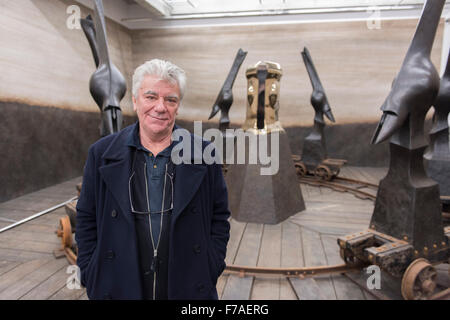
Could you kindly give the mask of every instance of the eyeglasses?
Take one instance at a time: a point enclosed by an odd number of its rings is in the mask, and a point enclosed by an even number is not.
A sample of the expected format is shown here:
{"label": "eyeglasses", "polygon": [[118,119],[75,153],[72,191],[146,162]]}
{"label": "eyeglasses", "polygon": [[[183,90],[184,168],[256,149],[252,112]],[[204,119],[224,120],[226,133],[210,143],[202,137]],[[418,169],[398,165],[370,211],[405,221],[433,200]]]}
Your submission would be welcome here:
{"label": "eyeglasses", "polygon": [[[135,175],[136,171],[133,172],[129,179],[129,198],[131,206],[131,212],[134,214],[146,215],[155,214],[163,214],[172,210],[173,210],[173,196],[174,192],[173,183],[173,173],[168,173],[168,163],[166,166],[164,177],[163,193],[162,198],[161,211],[151,211],[149,197],[147,175],[147,165],[148,164],[144,163],[144,169],[146,201],[146,207],[138,197],[139,192],[136,191],[143,189],[142,186],[139,186],[139,182]],[[171,189],[168,190],[171,196],[170,200],[170,204],[168,208],[165,208],[166,200],[166,190],[167,186]],[[167,180],[171,183],[167,185]]]}

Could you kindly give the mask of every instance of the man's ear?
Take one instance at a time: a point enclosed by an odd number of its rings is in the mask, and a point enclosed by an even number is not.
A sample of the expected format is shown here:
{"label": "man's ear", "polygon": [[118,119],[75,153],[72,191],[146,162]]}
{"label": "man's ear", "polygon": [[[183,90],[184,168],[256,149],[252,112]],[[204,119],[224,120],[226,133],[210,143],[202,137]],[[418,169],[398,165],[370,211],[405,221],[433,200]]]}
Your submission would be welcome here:
{"label": "man's ear", "polygon": [[136,112],[137,111],[136,100],[133,94],[132,96],[133,110]]}

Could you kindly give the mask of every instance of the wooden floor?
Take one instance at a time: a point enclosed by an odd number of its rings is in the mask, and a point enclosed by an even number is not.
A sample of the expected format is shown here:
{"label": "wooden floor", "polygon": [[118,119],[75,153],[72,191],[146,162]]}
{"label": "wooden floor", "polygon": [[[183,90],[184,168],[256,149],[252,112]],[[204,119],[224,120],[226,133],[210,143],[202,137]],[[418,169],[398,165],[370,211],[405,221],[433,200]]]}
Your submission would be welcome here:
{"label": "wooden floor", "polygon": [[[373,202],[369,200],[361,200],[350,194],[333,191],[331,189],[301,185],[307,209],[276,225],[237,222],[231,218],[231,233],[226,260],[227,264],[272,267],[297,267],[342,264],[336,240],[337,236],[366,229],[369,223],[373,208]],[[69,289],[66,283],[71,275],[66,258],[56,259],[52,251],[60,246],[60,241],[54,233],[60,217],[66,214],[63,207],[50,213],[0,234],[0,299],[88,299],[84,289]],[[346,277],[341,275],[332,275],[302,279],[240,277],[233,275],[223,274],[218,281],[217,287],[220,299],[284,299],[373,299],[372,295],[364,292]],[[0,204],[0,229],[8,224],[67,200],[76,195],[75,185],[82,179],[77,178],[56,186]],[[376,183],[385,175],[386,169],[378,168],[343,167],[340,176]]]}
{"label": "wooden floor", "polygon": [[[54,258],[53,250],[61,246],[60,239],[54,234],[60,217],[66,214],[63,207],[52,212],[9,230],[0,233],[0,300],[36,299],[40,300],[49,299],[67,300],[78,299],[87,299],[84,289],[74,290],[68,289],[66,282],[73,273],[67,273],[69,265],[65,258],[59,259]],[[0,228],[66,201],[78,194],[74,186],[81,181],[80,177],[58,185],[35,192],[0,204]]]}
{"label": "wooden floor", "polygon": [[[342,264],[337,243],[337,236],[367,229],[373,209],[373,202],[369,200],[361,200],[350,194],[333,191],[329,188],[315,187],[302,184],[301,187],[307,209],[276,225],[249,223],[244,223],[231,219],[231,233],[226,260],[227,264],[268,267],[298,267]],[[274,300],[307,299],[372,299],[372,297],[359,289],[355,284],[345,277],[340,275],[324,276],[314,278],[298,279],[275,279],[248,277],[241,278],[235,275],[222,275],[219,279],[217,287],[220,299],[270,299]],[[385,168],[368,168],[344,167],[341,171],[340,176],[376,183],[387,173]]]}

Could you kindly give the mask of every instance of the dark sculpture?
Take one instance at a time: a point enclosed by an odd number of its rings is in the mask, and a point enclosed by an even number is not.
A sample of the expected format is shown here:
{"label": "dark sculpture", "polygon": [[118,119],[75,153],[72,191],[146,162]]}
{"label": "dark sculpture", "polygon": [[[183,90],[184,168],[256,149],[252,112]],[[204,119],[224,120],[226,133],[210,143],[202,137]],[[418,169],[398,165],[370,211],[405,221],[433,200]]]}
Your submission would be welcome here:
{"label": "dark sculpture", "polygon": [[390,138],[390,145],[391,159],[389,173],[380,183],[371,225],[376,230],[401,239],[406,239],[416,248],[422,250],[426,247],[431,249],[433,244],[440,243],[444,240],[442,217],[440,208],[439,187],[435,182],[426,176],[423,161],[423,152],[427,146],[427,142],[424,131],[424,121],[427,112],[436,99],[439,87],[439,76],[430,58],[431,51],[442,10],[444,1],[427,1],[423,14],[401,68],[395,80],[391,91],[381,108],[383,114],[371,143],[379,143]]}
{"label": "dark sculpture", "polygon": [[425,174],[423,155],[427,143],[424,131],[424,124],[426,113],[435,101],[439,88],[439,76],[430,59],[431,51],[445,0],[429,0],[425,4],[417,29],[402,65],[389,94],[381,108],[383,114],[371,143],[379,143],[390,138],[390,164],[388,173],[380,182],[374,210],[368,230],[338,238],[341,256],[348,265],[370,264],[379,266],[384,271],[395,277],[401,278],[401,294],[406,299],[426,299],[432,295],[436,287],[436,272],[431,263],[445,262],[450,256],[450,228],[444,229],[440,204],[439,185]]}
{"label": "dark sculpture", "polygon": [[91,15],[87,15],[86,19],[80,19],[80,23],[83,31],[89,43],[92,53],[96,67],[98,68],[99,64],[99,56],[98,58],[99,51],[97,46],[95,28]]}
{"label": "dark sculpture", "polygon": [[448,117],[450,110],[450,52],[449,54],[446,67],[444,74],[441,78],[439,92],[434,105],[435,112],[433,118],[433,126],[430,132],[430,143],[428,152],[425,155],[427,172],[428,176],[439,183],[441,197],[450,197],[450,158]]}
{"label": "dark sculpture", "polygon": [[85,19],[80,19],[81,25],[90,45],[96,65],[97,69],[91,77],[90,82],[90,90],[91,94],[101,111],[102,120],[100,126],[100,133],[102,137],[121,130],[123,121],[120,106],[120,102],[126,94],[126,83],[123,76],[110,59],[108,51],[106,29],[104,14],[103,5],[101,0],[94,0],[95,8],[94,20],[89,16]]}
{"label": "dark sculpture", "polygon": [[233,98],[232,89],[233,85],[239,70],[248,52],[245,52],[241,49],[239,49],[234,60],[233,64],[225,81],[214,104],[210,115],[208,119],[209,120],[215,116],[220,110],[221,114],[219,122],[219,129],[223,131],[229,128],[230,121],[229,118],[229,111],[233,102]]}
{"label": "dark sculpture", "polygon": [[330,121],[335,122],[328,100],[321,82],[312,60],[311,56],[306,46],[301,53],[313,88],[313,91],[311,97],[311,103],[315,111],[313,131],[305,138],[302,153],[302,160],[305,165],[315,167],[327,158],[326,146],[324,132],[325,123],[324,118],[324,113]]}

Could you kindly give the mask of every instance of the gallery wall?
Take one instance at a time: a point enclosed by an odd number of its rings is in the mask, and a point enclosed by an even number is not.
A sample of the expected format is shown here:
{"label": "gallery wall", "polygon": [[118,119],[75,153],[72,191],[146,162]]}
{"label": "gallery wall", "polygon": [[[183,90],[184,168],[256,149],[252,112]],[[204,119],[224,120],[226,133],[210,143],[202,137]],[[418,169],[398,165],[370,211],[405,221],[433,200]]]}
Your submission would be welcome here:
{"label": "gallery wall", "polygon": [[[239,47],[248,52],[234,85],[234,102],[230,114],[232,125],[238,128],[244,120],[246,88],[245,69],[261,60],[276,61],[282,66],[280,119],[288,133],[293,153],[300,154],[303,139],[312,124],[313,110],[309,101],[312,89],[300,53],[304,46],[308,46],[338,123],[326,127],[327,144],[330,156],[348,159],[351,165],[382,166],[387,164],[388,154],[386,145],[371,146],[369,142],[376,123],[381,115],[380,107],[399,68],[415,29],[418,20],[381,21],[380,29],[369,29],[365,21],[218,27],[139,30],[130,30],[106,18],[110,58],[127,79],[128,91],[121,104],[126,125],[135,121],[130,95],[132,71],[140,64],[152,58],[160,58],[172,61],[186,70],[188,77],[187,92],[179,113],[180,124],[190,128],[194,120],[205,120],[205,128],[217,126],[217,118],[207,122],[207,118]],[[89,78],[96,69],[88,43],[81,29],[71,29],[66,25],[72,13],[66,11],[74,2],[66,0],[21,0],[0,2],[0,38],[2,42],[0,52],[0,109],[2,113],[0,129],[0,149],[5,156],[0,163],[0,174],[2,181],[0,189],[0,202],[81,175],[88,147],[99,138],[100,113],[88,90]],[[439,71],[444,21],[441,22],[431,57]],[[80,5],[80,16],[84,17],[93,11]]]}
{"label": "gallery wall", "polygon": [[[67,28],[67,22],[71,16],[67,11],[74,1],[56,0],[21,0],[19,1],[0,1],[0,111],[0,149],[3,155],[0,164],[0,202],[76,177],[81,175],[89,145],[99,138],[100,110],[89,93],[89,79],[96,68],[90,48],[82,30]],[[110,56],[113,62],[122,72],[130,85],[130,70],[132,70],[131,35],[127,29],[107,19],[107,30]],[[121,103],[128,123],[134,121],[129,91]],[[89,9],[79,6],[81,18],[93,13]]]}
{"label": "gallery wall", "polygon": [[[217,126],[218,118],[207,120],[214,102],[231,66],[239,47],[248,52],[235,81],[233,92],[234,102],[230,111],[230,121],[233,126],[240,127],[245,119],[247,82],[245,75],[246,69],[261,60],[278,62],[283,70],[280,93],[280,119],[288,134],[292,153],[301,154],[303,142],[313,123],[314,112],[310,102],[312,87],[300,53],[305,46],[309,49],[337,122],[333,124],[328,121],[325,131],[329,157],[347,159],[349,165],[366,166],[387,166],[389,161],[388,147],[386,143],[374,146],[369,143],[381,115],[380,107],[388,94],[393,80],[399,70],[416,28],[417,19],[401,20],[384,20],[374,27],[365,21],[310,23],[199,28],[184,28],[141,30],[132,32],[133,62],[135,67],[151,58],[160,58],[172,61],[186,70],[188,78],[187,92],[178,117],[188,122],[203,120],[205,126]],[[438,29],[432,53],[432,60],[439,71],[440,65],[444,24],[443,18]]]}
{"label": "gallery wall", "polygon": [[[416,19],[410,20],[380,21],[379,29],[373,28],[364,21],[269,25],[141,30],[132,33],[133,58],[134,67],[152,58],[162,58],[170,60],[184,68],[188,76],[188,88],[184,103],[185,108],[180,110],[180,118],[194,120],[206,120],[217,95],[224,81],[238,49],[249,52],[237,76],[234,87],[234,102],[230,112],[231,123],[241,124],[245,118],[246,81],[245,70],[262,59],[279,63],[284,72],[281,81],[280,106],[280,120],[284,126],[310,126],[314,113],[310,104],[311,86],[300,52],[306,46],[310,52],[338,124],[358,123],[378,121],[381,115],[380,108],[390,89],[391,84],[400,67],[414,33],[417,23]],[[432,60],[439,71],[440,65],[444,20],[441,20],[432,53]]]}

